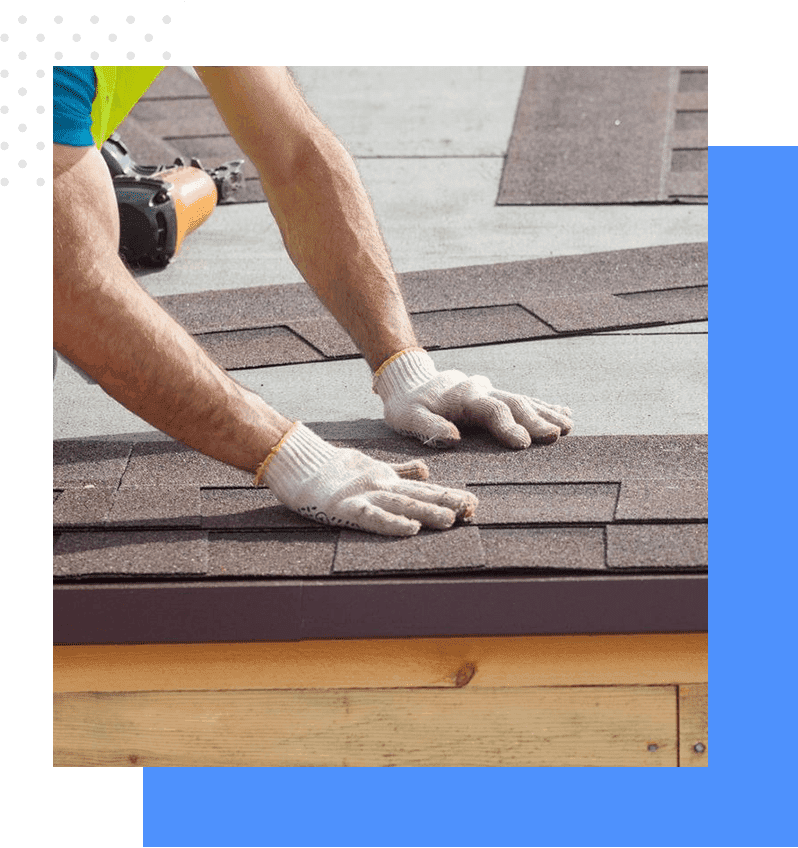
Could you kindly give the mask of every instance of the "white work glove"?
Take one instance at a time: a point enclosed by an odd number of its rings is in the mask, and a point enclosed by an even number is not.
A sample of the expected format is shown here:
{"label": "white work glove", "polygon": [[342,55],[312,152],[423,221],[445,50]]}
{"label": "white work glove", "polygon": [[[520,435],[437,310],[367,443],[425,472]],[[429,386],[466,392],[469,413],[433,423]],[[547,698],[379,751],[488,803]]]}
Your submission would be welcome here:
{"label": "white work glove", "polygon": [[409,349],[387,360],[375,373],[373,387],[383,400],[386,422],[400,434],[412,436],[428,446],[439,448],[451,447],[461,439],[456,424],[478,425],[485,428],[508,448],[521,449],[529,447],[532,442],[551,443],[572,430],[571,411],[566,407],[554,406],[533,398],[497,390],[485,376],[471,376],[456,370],[439,372],[428,354],[423,349]]}
{"label": "white work glove", "polygon": [[401,536],[415,535],[422,525],[434,529],[447,529],[458,519],[465,519],[474,514],[478,501],[470,492],[419,482],[428,476],[428,468],[420,459],[393,465],[373,459],[356,450],[337,448],[319,437],[300,422],[296,422],[263,464],[265,470],[259,472],[256,484],[263,478],[274,495],[284,504],[299,514],[324,524],[357,529],[384,535]]}

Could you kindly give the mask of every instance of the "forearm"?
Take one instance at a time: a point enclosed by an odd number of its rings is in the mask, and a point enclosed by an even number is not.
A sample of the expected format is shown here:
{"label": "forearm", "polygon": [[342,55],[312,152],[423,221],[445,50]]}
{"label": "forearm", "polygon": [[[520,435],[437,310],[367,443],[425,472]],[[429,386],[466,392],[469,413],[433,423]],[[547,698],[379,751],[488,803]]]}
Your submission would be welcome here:
{"label": "forearm", "polygon": [[302,157],[294,181],[271,188],[269,202],[289,254],[303,277],[338,321],[347,331],[373,370],[396,351],[417,344],[396,277],[370,202],[351,157],[329,131],[320,128]]}
{"label": "forearm", "polygon": [[118,219],[109,177],[98,151],[64,150],[59,146],[54,155],[54,289],[53,293],[54,347],[95,379],[107,393],[155,427],[207,455],[253,473],[291,423],[268,406],[260,397],[240,386],[203,351],[191,336],[138,285],[117,255]]}
{"label": "forearm", "polygon": [[214,458],[253,473],[291,424],[256,395],[240,386],[213,362],[188,334],[144,292],[120,281],[110,286],[76,291],[71,286],[71,296],[59,295],[57,283],[54,298],[54,342],[57,348],[95,379],[110,396],[161,431]]}

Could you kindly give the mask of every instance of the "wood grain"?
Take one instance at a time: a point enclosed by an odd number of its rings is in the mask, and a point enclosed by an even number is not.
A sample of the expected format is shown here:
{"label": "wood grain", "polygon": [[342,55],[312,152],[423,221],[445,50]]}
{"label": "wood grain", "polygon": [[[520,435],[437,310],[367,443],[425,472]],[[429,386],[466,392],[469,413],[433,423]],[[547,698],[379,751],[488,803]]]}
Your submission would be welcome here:
{"label": "wood grain", "polygon": [[708,685],[704,683],[683,684],[678,687],[679,711],[679,733],[680,765],[690,767],[708,766]]}

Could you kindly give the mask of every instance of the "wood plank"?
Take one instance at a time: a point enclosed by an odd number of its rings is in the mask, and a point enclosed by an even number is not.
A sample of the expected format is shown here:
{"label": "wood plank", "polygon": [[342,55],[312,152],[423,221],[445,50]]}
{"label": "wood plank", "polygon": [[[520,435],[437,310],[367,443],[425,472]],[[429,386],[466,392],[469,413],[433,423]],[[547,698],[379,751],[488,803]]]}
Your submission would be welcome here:
{"label": "wood plank", "polygon": [[294,767],[299,766],[673,766],[677,764],[676,687],[563,687],[441,690],[413,689],[303,691],[173,692],[110,694],[58,694],[54,696],[54,766]]}
{"label": "wood plank", "polygon": [[54,646],[54,692],[96,692],[228,689],[427,687],[452,688],[466,684],[475,687],[563,685],[662,684],[707,680],[707,633],[647,634],[349,640],[290,642]]}
{"label": "wood plank", "polygon": [[708,766],[708,683],[692,683],[678,686],[679,712],[679,760],[681,766],[692,767]]}

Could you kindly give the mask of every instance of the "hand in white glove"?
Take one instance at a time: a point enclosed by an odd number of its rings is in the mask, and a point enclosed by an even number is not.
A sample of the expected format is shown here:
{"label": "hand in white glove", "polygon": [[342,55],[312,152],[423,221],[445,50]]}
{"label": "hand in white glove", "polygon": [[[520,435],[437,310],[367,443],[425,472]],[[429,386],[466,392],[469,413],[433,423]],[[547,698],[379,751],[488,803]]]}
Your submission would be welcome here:
{"label": "hand in white glove", "polygon": [[487,377],[467,375],[457,370],[438,372],[429,354],[420,349],[409,349],[386,361],[376,373],[374,379],[374,391],[380,395],[384,404],[386,422],[399,433],[415,437],[426,445],[439,448],[451,447],[461,439],[456,424],[475,424],[487,429],[504,445],[517,449],[527,448],[532,442],[551,443],[572,430],[571,411],[566,407],[554,406],[533,398],[494,389]]}
{"label": "hand in white glove", "polygon": [[470,518],[479,502],[471,493],[422,482],[428,475],[428,469],[421,459],[394,465],[375,460],[356,450],[336,448],[297,421],[264,463],[265,470],[259,471],[256,484],[262,475],[274,495],[288,507],[306,517],[324,524],[353,528],[384,535],[408,536],[416,534],[422,525],[435,529],[447,529],[458,519]]}

